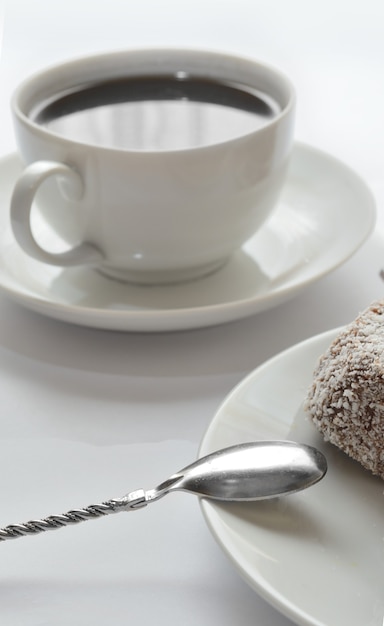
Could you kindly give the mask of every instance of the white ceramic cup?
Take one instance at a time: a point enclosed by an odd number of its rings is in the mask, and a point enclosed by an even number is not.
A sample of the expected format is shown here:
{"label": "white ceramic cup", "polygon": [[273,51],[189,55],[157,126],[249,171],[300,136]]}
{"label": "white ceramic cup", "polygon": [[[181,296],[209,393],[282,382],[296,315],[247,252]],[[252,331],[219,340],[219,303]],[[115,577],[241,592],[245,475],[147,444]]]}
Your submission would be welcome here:
{"label": "white ceramic cup", "polygon": [[[11,223],[15,238],[27,254],[45,263],[61,266],[92,265],[111,277],[138,283],[155,284],[181,281],[201,276],[218,268],[260,228],[276,204],[284,179],[293,142],[294,109],[295,95],[290,81],[278,71],[262,63],[226,54],[195,50],[145,49],[108,53],[69,61],[33,75],[20,85],[12,98],[12,110],[18,150],[25,167],[15,186],[11,203]],[[34,120],[30,112],[42,102],[65,90],[72,90],[84,84],[128,76],[174,74],[179,73],[221,81],[231,81],[262,91],[279,103],[280,111],[258,129],[223,142],[183,149],[155,150],[125,149],[101,146],[62,136]],[[50,226],[71,247],[63,252],[57,253],[44,249],[35,236],[31,224],[31,209],[37,192],[37,206]]]}

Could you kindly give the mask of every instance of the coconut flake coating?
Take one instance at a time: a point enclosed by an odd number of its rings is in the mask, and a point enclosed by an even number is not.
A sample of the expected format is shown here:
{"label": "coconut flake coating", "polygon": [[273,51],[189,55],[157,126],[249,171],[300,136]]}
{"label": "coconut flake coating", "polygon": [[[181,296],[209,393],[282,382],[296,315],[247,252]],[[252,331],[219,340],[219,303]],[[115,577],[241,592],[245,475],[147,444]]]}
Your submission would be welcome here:
{"label": "coconut flake coating", "polygon": [[384,479],[384,300],[374,303],[341,332],[321,358],[315,370],[312,384],[309,390],[305,404],[305,409],[326,441],[331,442],[374,474]]}

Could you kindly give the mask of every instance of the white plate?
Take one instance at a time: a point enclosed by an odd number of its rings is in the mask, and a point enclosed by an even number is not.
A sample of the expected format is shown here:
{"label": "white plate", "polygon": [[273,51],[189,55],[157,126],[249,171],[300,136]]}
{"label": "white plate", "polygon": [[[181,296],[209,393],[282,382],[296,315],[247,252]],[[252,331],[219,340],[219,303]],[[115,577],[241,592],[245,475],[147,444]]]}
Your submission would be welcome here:
{"label": "white plate", "polygon": [[298,624],[308,626],[384,626],[384,482],[375,477],[330,444],[325,444],[302,410],[303,399],[311,381],[314,365],[336,334],[332,331],[302,343],[270,360],[245,379],[227,398],[217,413],[204,437],[200,451],[201,456],[224,446],[243,441],[263,439],[289,439],[314,445],[323,451],[327,458],[329,467],[326,477],[317,485],[303,492],[279,499],[244,505],[220,505],[202,501],[203,512],[213,534],[247,582],[279,610]]}
{"label": "white plate", "polygon": [[[8,210],[11,192],[20,167],[17,156],[11,154],[0,162],[0,289],[14,300],[33,310],[57,319],[86,326],[125,331],[164,331],[188,329],[214,325],[246,317],[282,303],[347,260],[361,245],[372,231],[375,219],[375,204],[370,191],[356,174],[339,161],[313,148],[298,144],[294,149],[288,176],[279,204],[268,222],[221,270],[202,279],[171,286],[152,287],[127,285],[107,278],[93,270],[81,268],[63,269],[45,265],[26,256],[15,243],[9,224]],[[37,214],[34,228],[43,243],[52,250],[62,245]]]}

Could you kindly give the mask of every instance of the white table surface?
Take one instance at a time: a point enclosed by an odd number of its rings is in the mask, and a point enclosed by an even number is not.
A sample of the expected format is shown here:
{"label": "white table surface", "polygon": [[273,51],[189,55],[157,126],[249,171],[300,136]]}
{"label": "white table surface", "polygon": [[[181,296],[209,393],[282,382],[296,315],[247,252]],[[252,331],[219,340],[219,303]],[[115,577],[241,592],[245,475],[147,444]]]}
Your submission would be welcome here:
{"label": "white table surface", "polygon": [[[80,0],[10,0],[6,7],[0,75],[0,156],[16,151],[9,111],[9,96],[22,78],[45,65],[85,53],[128,47],[172,45],[212,48],[251,56],[273,63],[290,75],[298,91],[296,138],[322,149],[343,160],[365,179],[377,200],[378,220],[375,232],[351,260],[286,304],[242,321],[196,331],[158,334],[117,333],[77,327],[40,316],[0,296],[0,318],[1,416],[19,413],[44,416],[49,434],[52,420],[75,433],[84,436],[81,419],[92,419],[92,439],[98,447],[110,442],[110,424],[126,415],[126,436],[131,452],[126,471],[126,490],[150,486],[196,458],[199,442],[219,405],[235,384],[267,358],[311,335],[344,324],[383,292],[384,285],[378,274],[384,265],[384,5],[383,0],[325,0],[316,3],[303,0]],[[127,588],[118,590],[92,582],[79,588],[68,578],[66,586],[48,584],[49,571],[40,565],[35,579],[20,556],[12,566],[0,558],[0,622],[5,626],[46,624],[43,603],[54,603],[57,609],[57,624],[111,623],[115,619],[144,624],[198,624],[202,626],[288,626],[292,623],[254,593],[234,570],[209,533],[195,498],[180,493],[129,519],[132,542],[127,559]],[[126,616],[112,610],[114,593],[126,594]],[[20,606],[20,621],[15,622],[15,605]],[[88,503],[90,494],[84,492],[84,504]],[[0,467],[1,475],[11,469]]]}

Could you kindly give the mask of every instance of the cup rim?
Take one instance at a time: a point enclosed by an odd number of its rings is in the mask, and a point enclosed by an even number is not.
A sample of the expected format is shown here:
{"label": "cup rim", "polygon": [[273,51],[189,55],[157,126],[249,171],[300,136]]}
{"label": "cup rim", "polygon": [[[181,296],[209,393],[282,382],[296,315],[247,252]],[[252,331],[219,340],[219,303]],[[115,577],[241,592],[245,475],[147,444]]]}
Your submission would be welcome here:
{"label": "cup rim", "polygon": [[[164,155],[215,149],[220,146],[234,144],[248,138],[261,135],[268,132],[293,112],[296,102],[296,93],[294,85],[285,73],[270,64],[251,57],[230,53],[232,52],[201,48],[171,47],[155,47],[127,48],[78,56],[48,66],[31,74],[21,81],[14,91],[11,98],[11,108],[14,119],[43,138],[52,140],[66,146],[74,146],[104,152],[137,155]],[[262,72],[274,79],[285,92],[286,102],[278,113],[261,127],[247,133],[223,141],[185,148],[153,150],[141,150],[133,148],[123,148],[90,143],[66,137],[43,126],[32,119],[29,114],[32,107],[29,103],[33,97],[33,91],[39,83],[49,85],[60,73],[68,82],[69,88],[84,84],[84,80],[77,83],[69,79],[74,73],[92,68],[93,72],[100,71],[100,66],[104,65],[104,72],[116,60],[137,58],[141,63],[150,61],[153,67],[159,64],[158,56],[174,60],[182,56],[190,60],[209,59],[212,76],[217,76],[218,63],[229,63],[238,68],[242,67]],[[115,78],[126,74],[120,71],[116,73]],[[208,70],[205,66],[202,75],[207,76]],[[87,82],[91,82],[93,77],[88,74]],[[105,78],[99,74],[97,81]],[[59,91],[52,89],[52,95]],[[143,74],[138,70],[137,74]]]}

